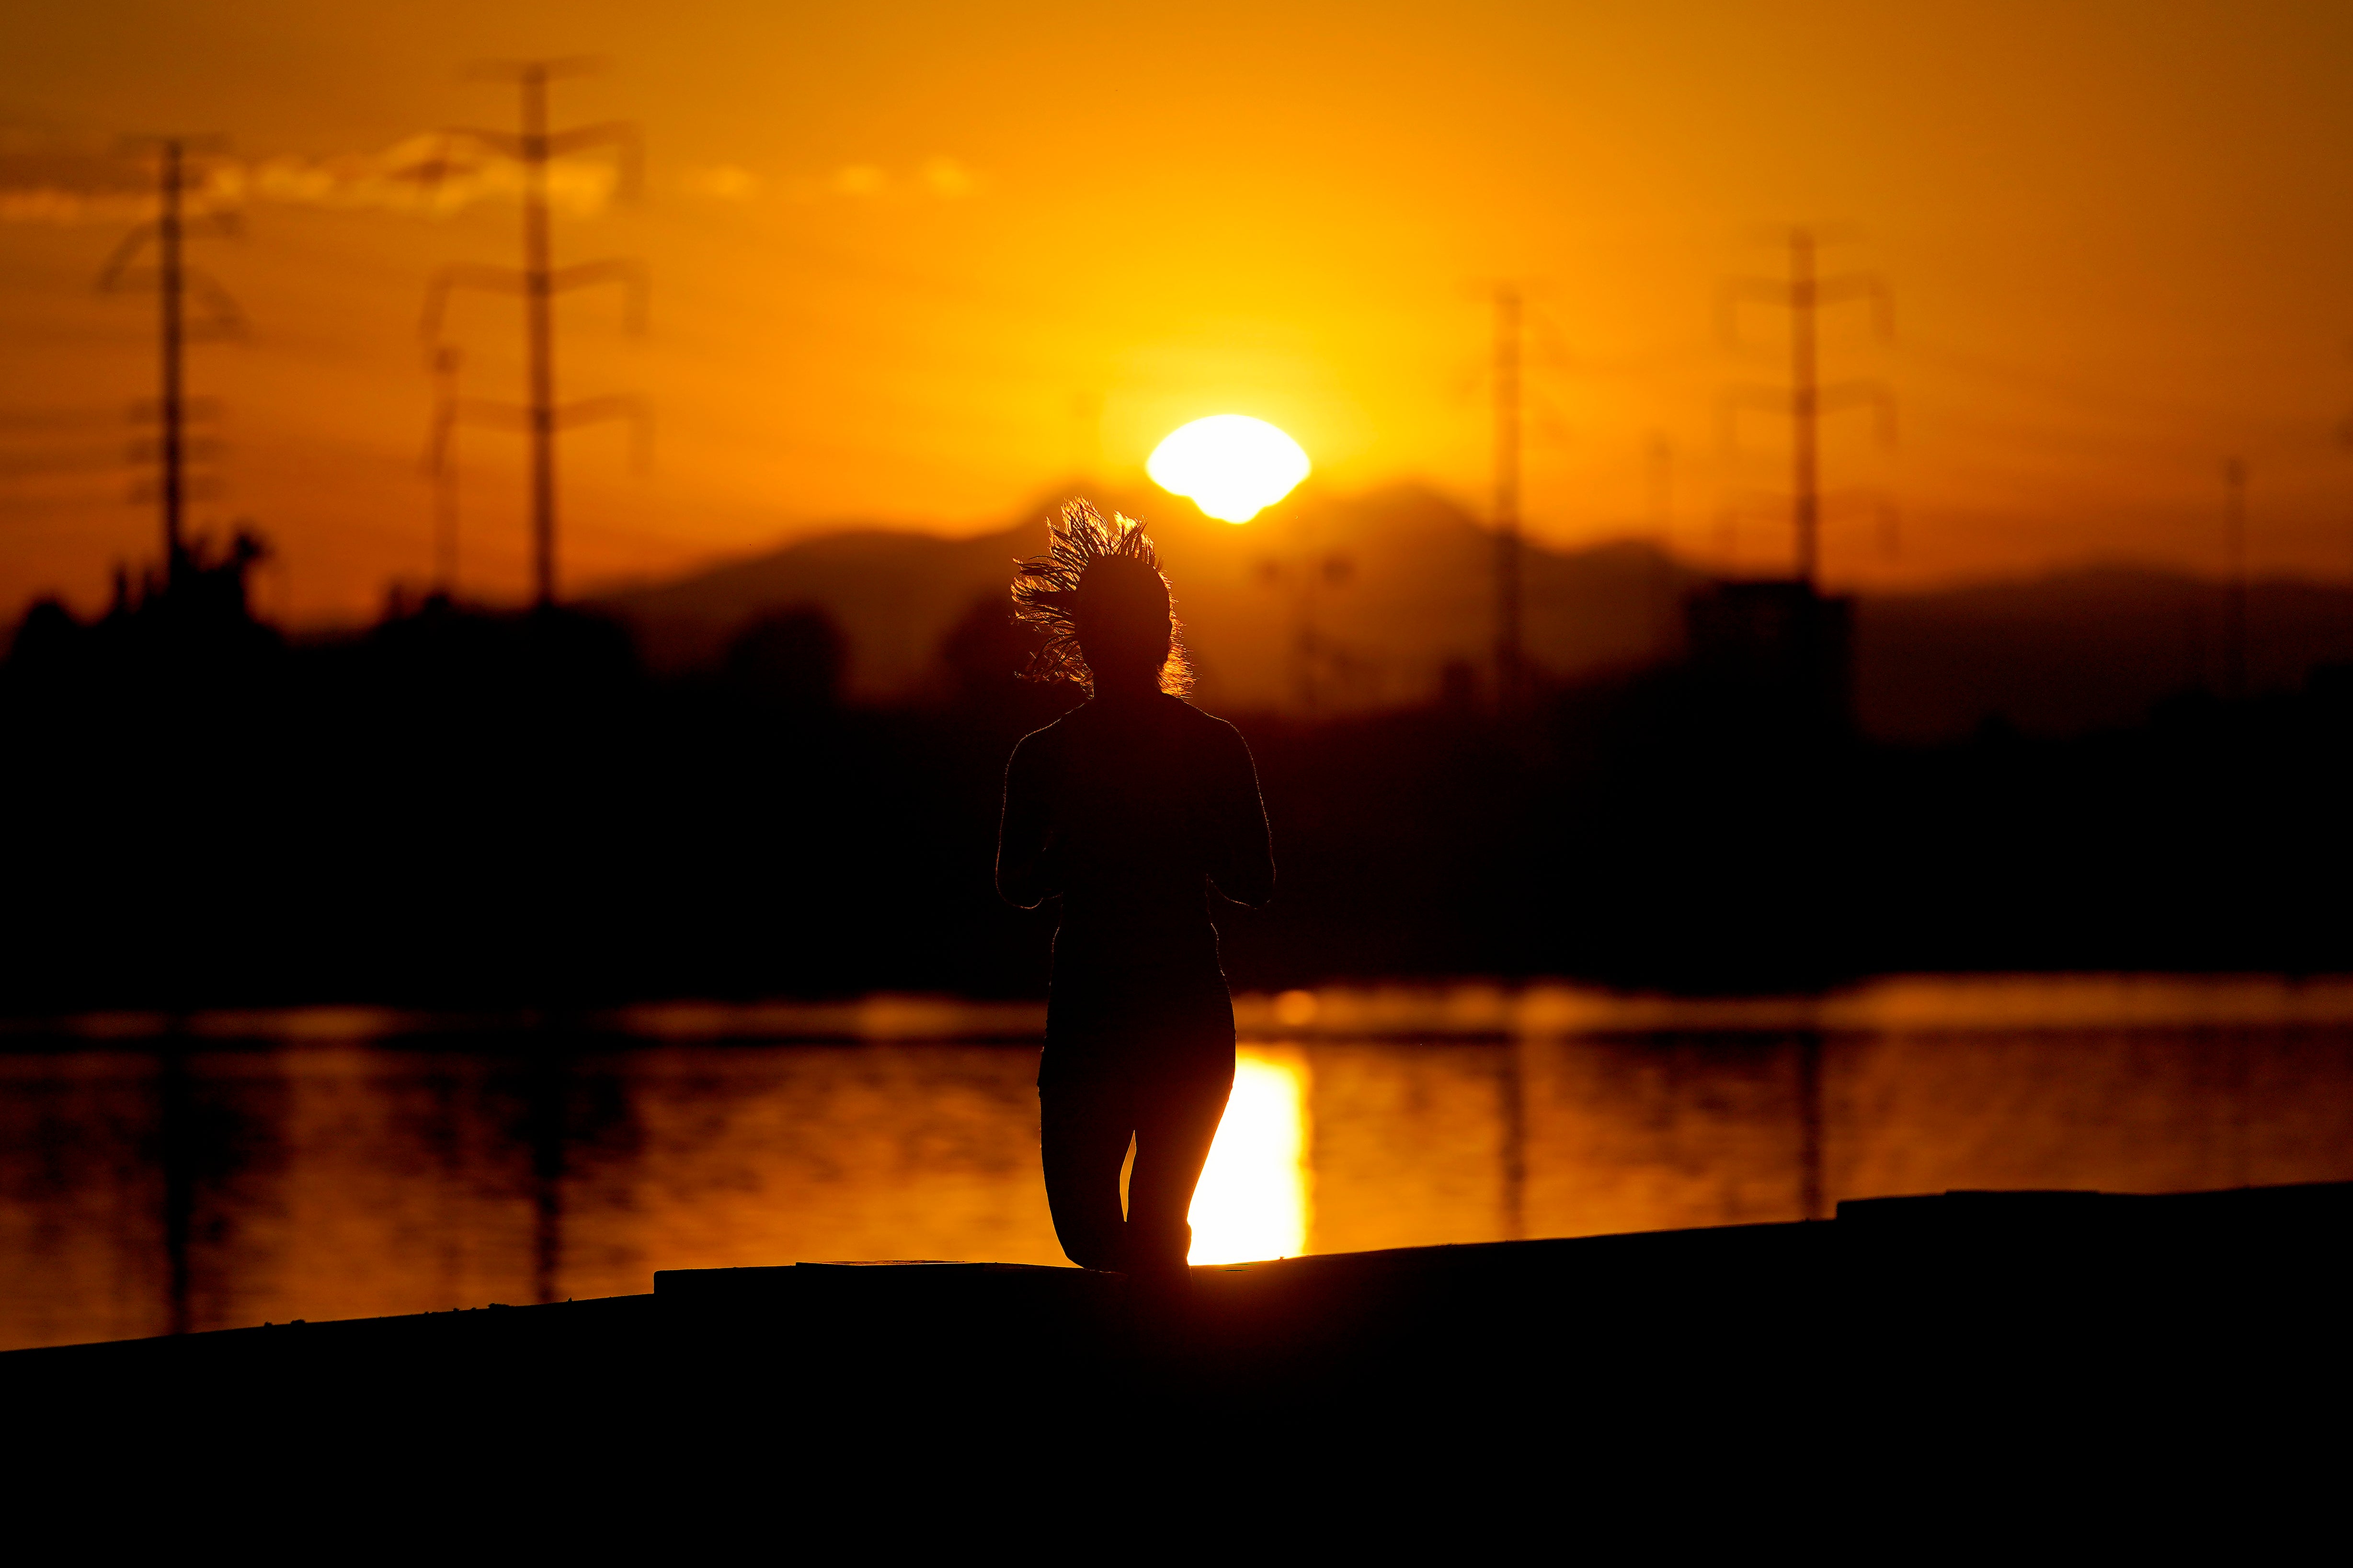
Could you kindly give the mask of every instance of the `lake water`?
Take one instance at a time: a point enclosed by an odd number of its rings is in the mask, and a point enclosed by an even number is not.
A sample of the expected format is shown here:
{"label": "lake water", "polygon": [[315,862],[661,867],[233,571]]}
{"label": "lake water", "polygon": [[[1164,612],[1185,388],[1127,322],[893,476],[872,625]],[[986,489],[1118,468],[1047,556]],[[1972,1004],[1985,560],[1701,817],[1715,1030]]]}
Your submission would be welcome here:
{"label": "lake water", "polygon": [[[666,1005],[558,1022],[337,1010],[21,1023],[0,1037],[0,1348],[648,1290],[654,1269],[886,1257],[1060,1263],[1036,1167],[1035,1007],[880,997],[849,1005]],[[1841,1198],[1973,1187],[2165,1191],[2353,1178],[2353,981],[2084,978],[1884,981],[1818,998],[1695,1001],[1614,995],[1570,987],[1403,987],[1240,998],[1243,1069],[1196,1209],[1197,1260],[1826,1216]]]}

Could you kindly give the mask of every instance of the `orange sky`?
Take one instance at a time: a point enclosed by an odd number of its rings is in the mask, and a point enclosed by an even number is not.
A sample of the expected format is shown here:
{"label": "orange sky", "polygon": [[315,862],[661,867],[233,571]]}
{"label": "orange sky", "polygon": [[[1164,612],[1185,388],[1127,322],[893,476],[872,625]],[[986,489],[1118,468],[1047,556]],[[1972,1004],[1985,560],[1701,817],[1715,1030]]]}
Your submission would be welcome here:
{"label": "orange sky", "polygon": [[[1782,375],[1778,320],[1751,312],[1745,355],[1718,340],[1714,302],[1725,279],[1782,265],[1763,227],[1798,218],[1852,225],[1825,263],[1883,272],[1898,301],[1893,343],[1852,309],[1825,323],[1825,375],[1883,379],[1900,403],[1899,444],[1883,452],[1861,413],[1827,426],[1827,574],[1848,584],[1983,578],[2118,556],[2219,570],[2221,460],[2248,458],[2257,570],[2353,575],[2353,457],[2334,433],[2353,408],[2353,9],[2316,5],[1328,5],[791,6],[770,3],[323,5],[275,0],[19,6],[0,84],[0,611],[47,591],[97,605],[114,561],[153,554],[153,510],[123,502],[121,408],[150,389],[149,302],[95,295],[90,282],[133,215],[84,156],[123,131],[185,127],[230,136],[248,234],[199,247],[251,319],[248,341],[197,350],[195,387],[225,402],[219,493],[197,521],[250,516],[280,546],[264,604],[301,621],[360,617],[430,568],[430,490],[417,470],[431,398],[415,329],[426,277],[444,260],[512,260],[516,213],[493,168],[427,214],[387,153],[440,125],[510,121],[512,91],[459,78],[481,57],[600,53],[611,68],[556,90],[559,122],[632,117],[648,138],[646,200],[611,202],[595,168],[572,170],[558,258],[639,256],[653,275],[652,331],[630,340],[609,293],[567,300],[560,364],[566,394],[642,393],[659,420],[652,469],[636,475],[618,427],[566,441],[566,580],[663,573],[852,518],[963,531],[997,524],[1091,462],[1132,473],[1160,434],[1200,414],[1255,413],[1297,436],[1334,488],[1420,478],[1472,501],[1485,495],[1487,285],[1509,276],[1531,288],[1529,525],[1562,542],[1664,530],[1680,551],[1764,569],[1786,558],[1784,427],[1745,416],[1727,448],[1717,412],[1728,386]],[[463,437],[466,578],[480,593],[519,596],[526,581],[519,441],[477,430]],[[451,317],[475,395],[513,396],[520,366],[513,302],[473,295]]]}

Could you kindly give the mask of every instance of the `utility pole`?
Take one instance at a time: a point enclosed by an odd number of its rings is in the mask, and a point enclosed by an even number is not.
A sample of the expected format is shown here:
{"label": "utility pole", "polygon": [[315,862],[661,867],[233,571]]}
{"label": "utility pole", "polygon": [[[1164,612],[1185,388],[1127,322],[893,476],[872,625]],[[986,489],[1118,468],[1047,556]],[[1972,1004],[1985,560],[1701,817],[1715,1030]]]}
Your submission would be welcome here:
{"label": "utility pole", "polygon": [[160,209],[155,237],[159,271],[161,369],[159,401],[162,501],[167,581],[175,583],[180,574],[185,535],[184,399],[182,211],[183,151],[178,142],[166,142],[161,153]]}
{"label": "utility pole", "polygon": [[1271,556],[1261,560],[1257,570],[1262,584],[1278,590],[1288,587],[1292,596],[1291,666],[1294,699],[1303,712],[1312,717],[1320,711],[1322,692],[1318,666],[1329,652],[1318,629],[1317,597],[1319,588],[1337,588],[1349,583],[1356,568],[1354,559],[1342,552],[1315,552],[1310,521],[1303,517],[1298,523],[1296,553],[1288,560]]}
{"label": "utility pole", "polygon": [[1655,656],[1665,658],[1672,645],[1675,598],[1674,587],[1675,563],[1672,545],[1673,528],[1672,489],[1675,451],[1672,439],[1663,432],[1653,431],[1647,446],[1647,509],[1649,528],[1654,542],[1655,591],[1651,594],[1651,638]]}
{"label": "utility pole", "polygon": [[[2336,427],[2339,443],[2349,448],[2353,448],[2353,416],[2349,416]],[[2348,349],[2353,349],[2353,344],[2348,344]]]}
{"label": "utility pole", "polygon": [[1500,712],[1516,709],[1523,692],[1525,670],[1523,632],[1523,542],[1521,534],[1523,300],[1515,285],[1503,284],[1494,292],[1493,397],[1494,420],[1493,515],[1495,552],[1495,630],[1493,657],[1496,706]]}
{"label": "utility pole", "polygon": [[1818,284],[1815,273],[1815,247],[1811,235],[1801,232],[1791,235],[1790,278],[1788,298],[1791,317],[1791,399],[1793,465],[1793,521],[1796,542],[1796,574],[1802,581],[1813,584],[1819,581],[1819,475],[1818,432],[1820,407],[1817,354]]}
{"label": "utility pole", "polygon": [[212,212],[190,220],[184,202],[189,178],[189,153],[217,146],[217,139],[195,140],[173,137],[143,142],[158,153],[158,217],[126,235],[100,275],[98,287],[108,293],[148,285],[152,276],[132,265],[151,246],[156,258],[152,281],[159,296],[160,392],[154,408],[160,435],[153,447],[134,447],[134,456],[156,460],[167,588],[181,584],[189,562],[185,507],[191,491],[186,469],[193,450],[185,430],[193,410],[185,387],[185,346],[191,335],[186,300],[193,290],[207,309],[195,324],[197,336],[232,336],[243,331],[243,318],[225,290],[209,276],[185,265],[183,242],[193,234],[236,234],[236,215]]}
{"label": "utility pole", "polygon": [[516,159],[523,168],[522,266],[520,269],[460,265],[443,269],[430,283],[421,331],[429,343],[438,340],[450,289],[465,286],[517,294],[523,300],[526,345],[526,399],[521,407],[463,400],[453,403],[449,418],[521,430],[530,437],[531,500],[534,599],[542,607],[554,604],[557,592],[557,479],[555,437],[560,429],[605,419],[629,418],[636,424],[642,456],[649,418],[640,399],[609,396],[559,405],[554,356],[554,299],[558,292],[603,282],[621,282],[627,289],[629,330],[643,331],[646,283],[641,264],[609,258],[557,269],[553,263],[547,194],[548,165],[553,158],[591,147],[614,146],[621,153],[625,184],[634,189],[638,180],[638,138],[634,125],[614,121],[551,133],[546,123],[548,83],[594,68],[586,60],[503,62],[476,68],[472,76],[515,83],[521,95],[520,132],[459,127],[448,132]]}
{"label": "utility pole", "polygon": [[444,600],[454,602],[457,593],[459,500],[455,445],[463,353],[453,344],[437,344],[430,358],[436,386],[434,426],[426,465],[434,483],[434,592]]}
{"label": "utility pole", "polygon": [[1894,405],[1892,394],[1878,383],[1848,383],[1823,388],[1818,377],[1817,318],[1821,306],[1863,297],[1873,300],[1875,321],[1882,337],[1892,335],[1892,297],[1883,280],[1874,275],[1854,274],[1821,279],[1816,273],[1817,235],[1803,226],[1789,231],[1789,275],[1787,281],[1745,278],[1729,284],[1722,301],[1722,324],[1726,339],[1736,342],[1736,304],[1746,299],[1780,305],[1790,311],[1790,387],[1786,395],[1753,388],[1735,389],[1732,402],[1785,411],[1792,420],[1792,511],[1796,580],[1812,589],[1819,581],[1820,504],[1818,445],[1819,419],[1823,413],[1857,403],[1871,402],[1878,409],[1882,440],[1893,440]]}
{"label": "utility pole", "polygon": [[2245,698],[2247,691],[2247,591],[2245,496],[2248,475],[2247,463],[2234,457],[2224,463],[2226,563],[2228,574],[2225,607],[2225,695],[2233,700]]}

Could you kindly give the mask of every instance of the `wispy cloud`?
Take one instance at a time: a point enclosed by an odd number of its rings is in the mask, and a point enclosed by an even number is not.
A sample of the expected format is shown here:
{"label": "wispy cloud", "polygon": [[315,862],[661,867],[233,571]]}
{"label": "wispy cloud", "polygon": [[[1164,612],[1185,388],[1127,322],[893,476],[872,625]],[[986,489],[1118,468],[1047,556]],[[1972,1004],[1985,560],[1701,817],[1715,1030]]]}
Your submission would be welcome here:
{"label": "wispy cloud", "polygon": [[[427,132],[376,151],[331,155],[206,156],[192,164],[188,206],[195,212],[258,206],[382,211],[428,218],[448,217],[483,203],[514,204],[524,192],[525,167],[462,136]],[[0,223],[120,226],[153,218],[157,209],[153,170],[137,160],[76,151],[0,147]],[[689,167],[667,185],[688,199],[738,205],[768,201],[926,202],[967,200],[983,193],[987,184],[970,167],[954,157],[935,155],[909,169],[863,162],[846,164],[823,176],[772,180],[737,163],[719,163]],[[548,165],[548,194],[558,209],[575,216],[606,210],[617,194],[619,172],[607,159],[558,158]]]}
{"label": "wispy cloud", "polygon": [[959,199],[977,195],[981,188],[979,180],[970,170],[955,159],[944,156],[935,156],[926,161],[920,171],[920,176],[932,195],[946,199]]}
{"label": "wispy cloud", "polygon": [[983,182],[961,162],[943,155],[931,157],[912,170],[894,171],[878,163],[859,163],[843,165],[822,182],[802,184],[798,193],[804,197],[827,195],[865,201],[891,198],[959,200],[978,195]]}
{"label": "wispy cloud", "polygon": [[719,163],[688,169],[680,183],[680,188],[691,196],[728,203],[746,203],[759,199],[766,184],[752,171],[733,163]]}
{"label": "wispy cloud", "polygon": [[[194,167],[186,203],[195,211],[267,205],[388,211],[428,217],[448,216],[485,202],[513,203],[522,196],[526,174],[521,162],[492,153],[462,137],[424,132],[376,152],[311,157],[289,153],[251,159],[208,155]],[[66,225],[134,222],[153,216],[158,205],[149,173],[133,161],[80,154],[36,153],[0,157],[0,222]],[[609,205],[619,182],[617,169],[605,160],[558,158],[548,164],[547,189],[557,208],[576,216],[594,215]]]}
{"label": "wispy cloud", "polygon": [[[526,173],[522,162],[486,151],[466,138],[429,133],[406,139],[379,153],[315,159],[284,155],[255,161],[227,181],[227,195],[271,204],[399,211],[436,216],[451,215],[484,202],[512,202],[522,198]],[[606,160],[557,158],[547,165],[547,192],[554,205],[580,216],[601,212],[610,204],[619,181],[617,168]]]}
{"label": "wispy cloud", "polygon": [[151,216],[154,205],[151,177],[142,174],[135,163],[67,145],[51,144],[16,132],[0,141],[0,222],[66,225],[91,222],[125,223]]}

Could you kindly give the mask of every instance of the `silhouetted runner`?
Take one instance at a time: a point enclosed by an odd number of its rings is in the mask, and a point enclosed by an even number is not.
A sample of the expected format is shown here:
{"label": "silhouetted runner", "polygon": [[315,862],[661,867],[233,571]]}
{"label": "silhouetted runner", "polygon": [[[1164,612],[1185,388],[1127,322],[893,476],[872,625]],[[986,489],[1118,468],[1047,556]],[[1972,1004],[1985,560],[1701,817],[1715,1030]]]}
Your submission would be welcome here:
{"label": "silhouetted runner", "polygon": [[[1017,617],[1048,634],[1031,677],[1076,680],[1091,700],[1017,745],[1008,764],[997,871],[1000,894],[1023,909],[1061,896],[1039,1085],[1044,1177],[1057,1235],[1070,1258],[1086,1268],[1180,1277],[1190,1247],[1189,1205],[1232,1085],[1235,1036],[1231,1006],[1208,910],[1207,888],[1254,908],[1270,900],[1274,876],[1267,823],[1250,752],[1237,731],[1182,700],[1190,678],[1155,549],[1140,524],[1073,500],[1050,525],[1049,553],[1021,563],[1013,589]],[[1118,1181],[1131,1136],[1136,1149],[1123,1216]]]}

